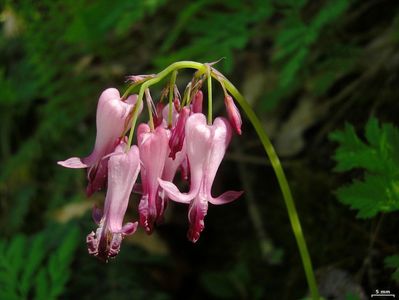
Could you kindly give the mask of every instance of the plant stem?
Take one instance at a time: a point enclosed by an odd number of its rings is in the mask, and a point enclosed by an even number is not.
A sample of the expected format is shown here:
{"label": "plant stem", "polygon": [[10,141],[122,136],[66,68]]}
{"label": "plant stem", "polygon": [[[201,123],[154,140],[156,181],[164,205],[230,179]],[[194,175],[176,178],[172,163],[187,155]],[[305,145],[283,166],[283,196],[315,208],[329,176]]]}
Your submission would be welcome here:
{"label": "plant stem", "polygon": [[208,125],[212,125],[212,78],[210,70],[210,66],[208,66],[207,69],[207,81],[208,99],[208,121]]}
{"label": "plant stem", "polygon": [[152,107],[153,103],[152,98],[150,92],[151,91],[147,88],[145,91],[145,93],[147,105],[149,117],[149,124],[151,131],[154,131],[154,125],[153,116]]}
{"label": "plant stem", "polygon": [[[129,136],[127,147],[130,148],[133,139],[136,121],[138,116],[139,108],[142,102],[144,92],[148,87],[157,83],[167,76],[171,72],[176,71],[179,69],[188,68],[192,69],[196,69],[202,73],[206,72],[206,67],[204,64],[192,61],[180,61],[170,65],[159,73],[153,78],[146,81],[141,85],[136,105],[133,112],[132,123],[130,131]],[[127,89],[123,95],[125,99],[136,86],[132,85]]]}
{"label": "plant stem", "polygon": [[222,80],[225,87],[237,101],[248,117],[255,129],[270,160],[282,192],[288,213],[291,225],[299,250],[312,299],[319,300],[320,298],[310,256],[307,247],[298,215],[290,188],[280,161],[273,146],[270,141],[258,118],[248,103],[231,82],[225,78],[222,78],[215,76],[215,79]]}
{"label": "plant stem", "polygon": [[172,73],[170,80],[169,87],[169,102],[168,121],[168,125],[171,129],[172,125],[173,105],[174,90],[177,74],[177,70],[174,70]]}

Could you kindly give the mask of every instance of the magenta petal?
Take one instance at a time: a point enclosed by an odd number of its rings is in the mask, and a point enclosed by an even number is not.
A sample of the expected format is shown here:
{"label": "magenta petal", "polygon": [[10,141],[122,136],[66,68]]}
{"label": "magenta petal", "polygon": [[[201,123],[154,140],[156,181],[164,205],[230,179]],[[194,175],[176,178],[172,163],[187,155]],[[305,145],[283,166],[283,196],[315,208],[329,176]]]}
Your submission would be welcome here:
{"label": "magenta petal", "polygon": [[208,205],[208,201],[200,194],[190,205],[188,215],[189,223],[189,228],[187,234],[188,239],[194,243],[200,238],[200,234],[203,230],[205,226],[204,219],[207,213]]}
{"label": "magenta petal", "polygon": [[228,203],[233,201],[240,197],[243,193],[243,191],[228,191],[216,198],[211,197],[207,200],[211,203],[215,205],[220,205]]}
{"label": "magenta petal", "polygon": [[81,159],[81,158],[76,157],[72,157],[64,161],[59,161],[56,163],[64,167],[69,168],[87,168],[88,166],[88,165],[83,163]]}
{"label": "magenta petal", "polygon": [[88,175],[89,181],[86,189],[86,193],[87,197],[89,197],[95,192],[96,192],[100,190],[105,186],[107,178],[108,168],[108,162],[109,158],[104,158],[106,159],[101,160],[96,166],[92,167],[88,170]]}
{"label": "magenta petal", "polygon": [[121,232],[125,235],[131,235],[135,233],[137,229],[138,225],[138,222],[133,222],[135,223],[129,222],[122,227],[122,228]]}

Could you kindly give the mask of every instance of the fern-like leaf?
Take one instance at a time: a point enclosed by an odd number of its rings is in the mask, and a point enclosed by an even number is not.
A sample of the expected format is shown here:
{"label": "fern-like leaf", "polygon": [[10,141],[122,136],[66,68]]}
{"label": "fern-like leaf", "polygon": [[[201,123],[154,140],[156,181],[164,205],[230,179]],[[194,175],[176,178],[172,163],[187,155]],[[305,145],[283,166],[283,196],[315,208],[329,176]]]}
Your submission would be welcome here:
{"label": "fern-like leaf", "polygon": [[351,185],[343,186],[336,191],[339,200],[357,210],[359,218],[369,218],[374,216],[380,212],[390,212],[399,209],[399,162],[397,153],[399,153],[399,130],[391,124],[385,124],[379,125],[377,119],[371,118],[366,125],[365,132],[365,137],[366,141],[364,141],[357,135],[353,126],[349,124],[346,125],[344,130],[334,132],[330,135],[330,139],[340,144],[335,153],[334,157],[337,162],[336,171],[341,172],[348,171],[352,169],[361,169],[365,172],[363,180],[355,180]]}

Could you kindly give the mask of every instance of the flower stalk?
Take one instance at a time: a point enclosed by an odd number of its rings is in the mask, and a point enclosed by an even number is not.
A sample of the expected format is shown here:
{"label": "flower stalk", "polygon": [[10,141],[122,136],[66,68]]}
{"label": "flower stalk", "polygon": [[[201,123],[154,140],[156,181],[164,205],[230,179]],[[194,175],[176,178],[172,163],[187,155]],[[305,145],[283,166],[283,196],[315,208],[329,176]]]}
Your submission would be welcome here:
{"label": "flower stalk", "polygon": [[279,184],[287,210],[291,225],[299,250],[302,262],[311,294],[313,300],[319,300],[320,298],[315,277],[311,260],[298,215],[294,200],[286,177],[280,161],[273,146],[260,121],[253,110],[245,99],[236,88],[228,79],[214,75],[216,79],[221,80],[223,84],[228,91],[239,104],[254,127],[260,139],[266,153],[269,158]]}

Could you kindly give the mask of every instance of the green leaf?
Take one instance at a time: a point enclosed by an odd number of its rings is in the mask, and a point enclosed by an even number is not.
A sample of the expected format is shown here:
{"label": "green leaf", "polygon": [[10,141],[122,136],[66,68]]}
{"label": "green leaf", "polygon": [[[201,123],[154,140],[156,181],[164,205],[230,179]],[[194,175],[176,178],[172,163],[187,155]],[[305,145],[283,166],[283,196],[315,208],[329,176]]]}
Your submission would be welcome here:
{"label": "green leaf", "polygon": [[21,277],[20,288],[21,294],[26,297],[31,287],[34,280],[33,276],[39,267],[46,254],[45,240],[46,238],[44,234],[40,233],[34,237],[29,248],[29,254]]}
{"label": "green leaf", "polygon": [[365,142],[360,138],[352,125],[346,124],[345,129],[341,131],[336,131],[330,134],[330,139],[339,143],[339,146],[335,152],[334,157],[337,162],[335,170],[339,172],[348,171],[354,169],[360,169],[364,170],[364,180],[354,180],[352,184],[341,187],[336,191],[339,200],[343,203],[348,205],[352,208],[358,210],[358,218],[369,218],[374,216],[380,212],[391,212],[399,209],[399,163],[397,158],[399,151],[399,130],[391,124],[384,124],[380,125],[377,119],[371,118],[366,125],[365,132]]}

